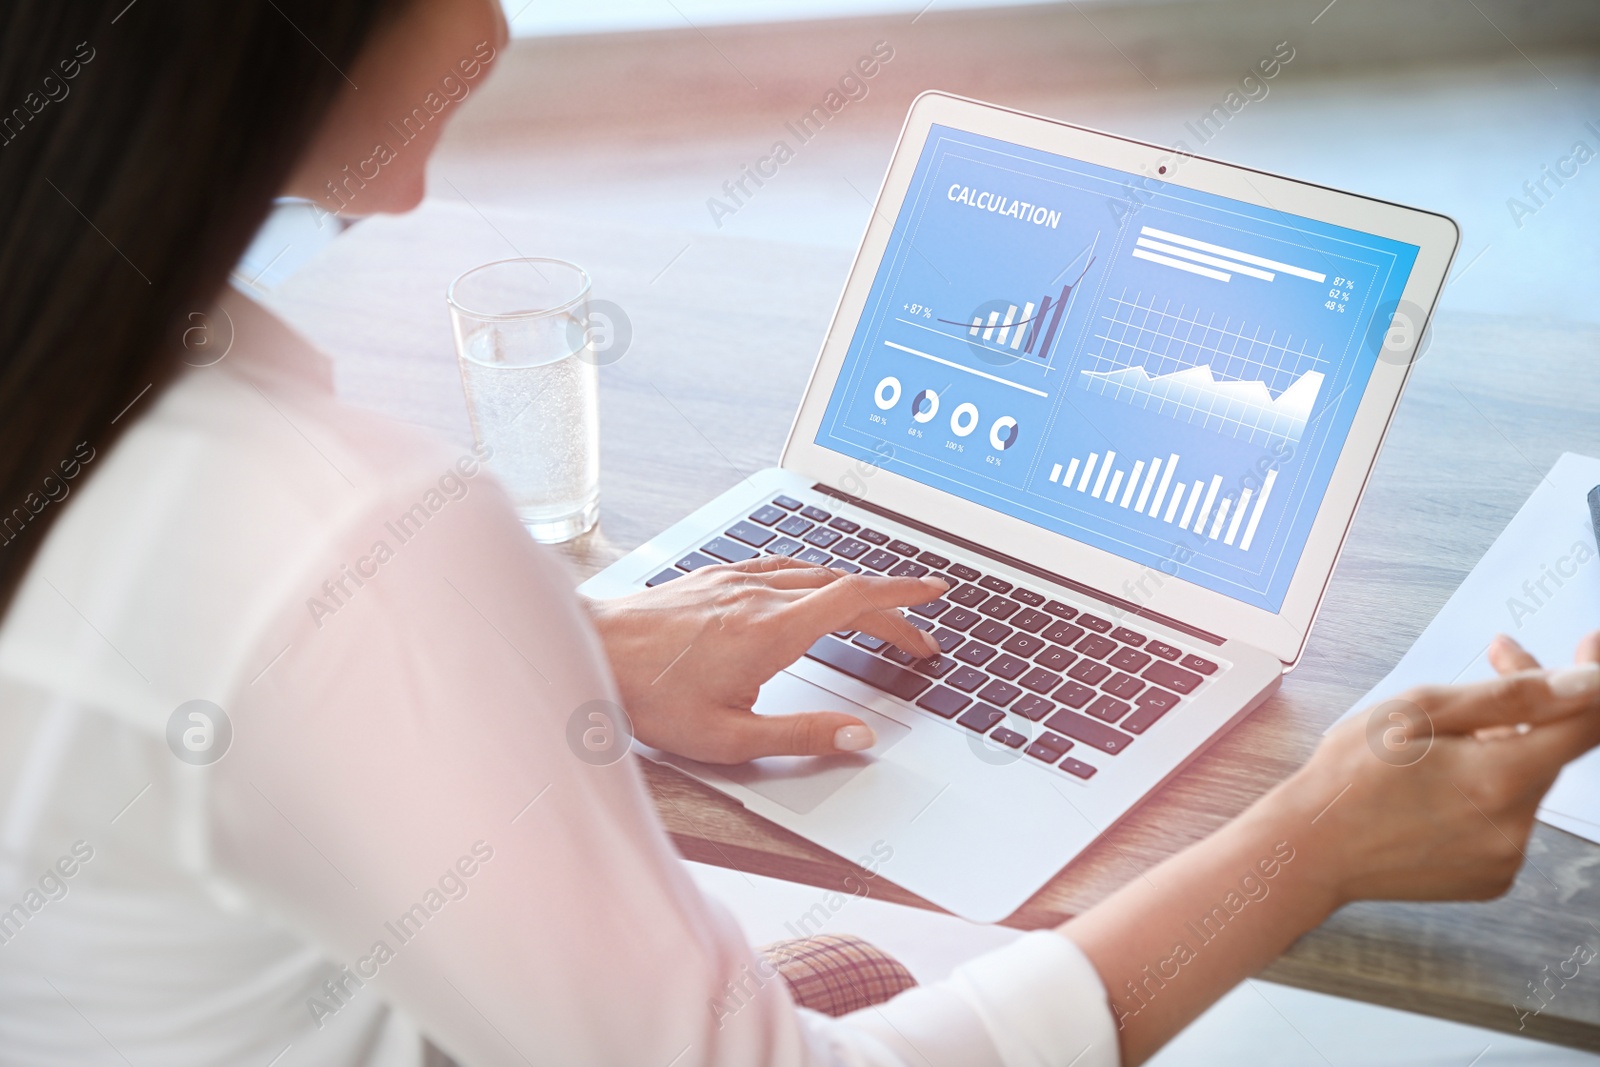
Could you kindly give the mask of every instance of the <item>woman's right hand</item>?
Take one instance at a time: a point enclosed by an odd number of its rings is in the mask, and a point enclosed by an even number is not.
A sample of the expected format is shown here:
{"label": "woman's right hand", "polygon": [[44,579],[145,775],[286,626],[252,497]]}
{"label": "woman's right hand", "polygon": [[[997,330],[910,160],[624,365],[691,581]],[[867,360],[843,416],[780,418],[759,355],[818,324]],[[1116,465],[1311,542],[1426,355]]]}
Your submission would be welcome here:
{"label": "woman's right hand", "polygon": [[1580,641],[1573,666],[1548,672],[1514,641],[1502,635],[1491,644],[1488,655],[1501,677],[1474,684],[1416,688],[1350,719],[1330,732],[1306,766],[1262,801],[1266,806],[1289,799],[1312,819],[1306,850],[1334,905],[1360,899],[1488,899],[1507,891],[1525,859],[1524,852],[1538,805],[1564,765],[1600,743],[1600,634],[1599,630]]}

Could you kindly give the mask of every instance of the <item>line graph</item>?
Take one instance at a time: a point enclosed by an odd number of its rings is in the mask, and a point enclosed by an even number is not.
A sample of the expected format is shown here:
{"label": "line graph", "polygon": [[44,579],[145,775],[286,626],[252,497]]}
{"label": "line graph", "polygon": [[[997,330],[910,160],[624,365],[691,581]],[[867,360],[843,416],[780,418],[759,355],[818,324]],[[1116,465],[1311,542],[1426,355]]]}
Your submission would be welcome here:
{"label": "line graph", "polygon": [[1262,328],[1186,307],[1175,310],[1152,295],[1146,302],[1141,292],[1130,301],[1125,293],[1109,299],[1097,337],[1102,344],[1079,375],[1090,391],[1257,445],[1276,439],[1298,442],[1304,431],[1326,379],[1320,344],[1311,352],[1309,339],[1296,340]]}

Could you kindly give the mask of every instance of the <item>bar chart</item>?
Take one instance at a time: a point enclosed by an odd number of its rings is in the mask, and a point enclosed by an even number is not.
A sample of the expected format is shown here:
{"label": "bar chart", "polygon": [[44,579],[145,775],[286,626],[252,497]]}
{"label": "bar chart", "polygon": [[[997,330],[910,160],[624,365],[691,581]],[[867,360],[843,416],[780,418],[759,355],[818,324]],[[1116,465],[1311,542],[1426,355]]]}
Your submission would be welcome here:
{"label": "bar chart", "polygon": [[1267,470],[1258,488],[1250,485],[1224,485],[1224,475],[1212,472],[1178,474],[1181,458],[1177,453],[1129,461],[1112,449],[1072,458],[1065,464],[1053,463],[1047,480],[1061,491],[1100,501],[1107,507],[1125,509],[1244,552],[1249,552],[1276,481],[1277,468]]}
{"label": "bar chart", "polygon": [[1098,233],[1094,241],[1080,252],[1058,276],[1066,275],[1081,263],[1081,268],[1053,294],[1046,293],[1033,300],[1024,300],[1020,304],[1007,300],[989,301],[967,319],[938,318],[937,323],[966,328],[963,340],[1014,358],[1030,358],[1048,367],[1061,330],[1061,324],[1079,285],[1095,261],[1094,249],[1098,239]]}

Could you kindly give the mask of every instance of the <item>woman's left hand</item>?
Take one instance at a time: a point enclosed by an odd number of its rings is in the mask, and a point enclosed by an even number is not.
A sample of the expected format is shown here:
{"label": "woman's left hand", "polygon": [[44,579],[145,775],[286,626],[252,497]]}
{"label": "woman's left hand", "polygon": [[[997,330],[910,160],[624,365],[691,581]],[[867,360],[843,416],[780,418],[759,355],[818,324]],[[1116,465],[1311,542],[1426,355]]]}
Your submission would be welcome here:
{"label": "woman's left hand", "polygon": [[768,755],[817,755],[858,751],[874,744],[874,733],[854,715],[824,710],[785,716],[758,715],[751,711],[761,685],[801,657],[820,636],[836,630],[858,630],[889,641],[919,657],[939,654],[937,644],[896,609],[933,600],[948,590],[939,579],[846,574],[779,556],[764,556],[739,564],[708,566],[663,585],[614,600],[587,602],[589,612],[603,641],[636,738],[650,746],[704,762],[730,764]]}

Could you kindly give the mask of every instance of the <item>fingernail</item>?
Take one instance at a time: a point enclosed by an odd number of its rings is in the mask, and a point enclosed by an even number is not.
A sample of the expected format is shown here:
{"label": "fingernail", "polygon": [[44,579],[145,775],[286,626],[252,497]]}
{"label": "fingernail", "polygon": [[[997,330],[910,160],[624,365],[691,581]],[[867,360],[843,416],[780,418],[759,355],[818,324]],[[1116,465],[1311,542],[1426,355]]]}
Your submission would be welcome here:
{"label": "fingernail", "polygon": [[936,639],[931,634],[920,631],[918,632],[922,632],[924,646],[931,655],[936,655],[941,654],[943,650]]}
{"label": "fingernail", "polygon": [[834,745],[837,750],[843,752],[855,752],[869,748],[874,744],[876,739],[872,730],[864,725],[851,725],[840,728],[834,736]]}
{"label": "fingernail", "polygon": [[1548,683],[1553,694],[1561,698],[1572,698],[1595,695],[1600,692],[1600,664],[1590,663],[1565,668],[1548,674]]}
{"label": "fingernail", "polygon": [[936,576],[927,576],[920,579],[924,585],[932,589],[936,587],[939,589],[949,589],[949,584],[943,579]]}

